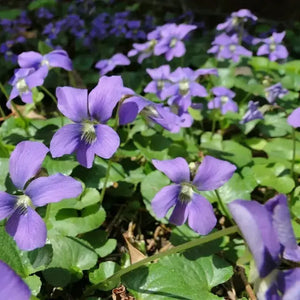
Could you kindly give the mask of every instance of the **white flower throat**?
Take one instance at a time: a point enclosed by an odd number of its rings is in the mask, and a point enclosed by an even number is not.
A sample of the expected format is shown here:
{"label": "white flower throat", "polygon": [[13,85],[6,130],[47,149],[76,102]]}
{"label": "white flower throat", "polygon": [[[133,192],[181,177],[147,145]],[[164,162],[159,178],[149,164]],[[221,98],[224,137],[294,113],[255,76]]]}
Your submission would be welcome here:
{"label": "white flower throat", "polygon": [[83,140],[88,144],[93,144],[96,139],[95,123],[87,120],[82,122],[82,129],[81,140]]}
{"label": "white flower throat", "polygon": [[32,206],[33,206],[31,199],[26,195],[19,195],[17,201],[15,205],[16,208],[20,214],[23,214],[27,212],[27,207]]}
{"label": "white flower throat", "polygon": [[179,198],[182,203],[187,203],[191,201],[192,199],[193,193],[194,195],[193,186],[189,183],[185,182],[181,184],[181,190],[179,194]]}
{"label": "white flower throat", "polygon": [[21,94],[25,93],[29,91],[29,88],[24,78],[20,79],[19,79],[16,84],[16,86],[20,94]]}

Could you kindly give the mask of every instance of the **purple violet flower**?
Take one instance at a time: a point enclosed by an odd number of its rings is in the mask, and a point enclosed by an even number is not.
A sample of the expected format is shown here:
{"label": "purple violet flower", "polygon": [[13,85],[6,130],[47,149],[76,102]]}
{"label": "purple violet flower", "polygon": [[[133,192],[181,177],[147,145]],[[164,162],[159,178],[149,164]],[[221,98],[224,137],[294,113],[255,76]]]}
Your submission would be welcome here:
{"label": "purple violet flower", "polygon": [[235,62],[239,61],[240,56],[252,56],[252,52],[243,47],[244,46],[239,45],[238,36],[235,34],[231,36],[226,35],[228,34],[223,33],[223,34],[218,35],[212,43],[213,46],[206,52],[209,53],[215,54],[218,60],[225,59],[231,59]]}
{"label": "purple violet flower", "polygon": [[[297,244],[293,231],[290,219],[290,215],[287,203],[286,195],[280,194],[269,200],[263,205],[255,201],[235,200],[228,205],[231,213],[233,217],[240,229],[253,255],[259,276],[256,280],[255,287],[257,291],[258,299],[297,299],[296,295],[300,296],[300,274],[299,269],[284,271],[279,270],[280,264],[282,259],[298,262],[300,261],[300,248]],[[294,295],[294,297],[289,298],[284,294]],[[279,297],[279,291],[283,298]]]}
{"label": "purple violet flower", "polygon": [[41,86],[43,84],[44,80],[48,73],[48,69],[45,65],[37,70],[33,68],[23,68],[15,70],[15,74],[10,81],[10,83],[13,87],[11,91],[7,105],[8,108],[11,108],[11,101],[19,95],[24,103],[33,103],[32,94],[32,89],[37,86]]}
{"label": "purple violet flower", "polygon": [[125,37],[129,39],[145,39],[146,37],[146,36],[145,32],[140,29],[141,27],[141,21],[137,20],[133,20],[127,22],[128,31],[126,32]]}
{"label": "purple violet flower", "polygon": [[163,218],[167,213],[171,207],[175,206],[170,218],[170,222],[179,225],[184,224],[188,218],[189,225],[193,230],[202,235],[208,234],[212,230],[216,223],[216,218],[214,214],[213,208],[209,201],[196,192],[199,191],[205,191],[217,189],[230,179],[237,167],[226,161],[220,160],[210,156],[206,156],[200,165],[192,182],[189,167],[185,159],[180,156],[174,159],[161,161],[157,160],[152,160],[155,167],[169,177],[175,184],[164,187],[156,194],[152,201],[152,207],[158,218]]}
{"label": "purple violet flower", "polygon": [[66,154],[76,153],[78,162],[87,168],[91,168],[92,166],[95,154],[106,159],[110,158],[116,151],[119,146],[120,140],[118,135],[112,128],[104,124],[109,120],[112,115],[113,110],[116,105],[121,99],[123,95],[132,93],[132,91],[124,87],[120,76],[110,76],[112,77],[102,76],[97,85],[89,94],[87,89],[81,89],[70,87],[59,87],[55,90],[58,101],[58,108],[62,114],[72,120],[75,124],[68,124],[59,129],[54,135],[50,144],[50,150],[53,157],[60,157]]}
{"label": "purple violet flower", "polygon": [[29,300],[31,295],[31,292],[29,288],[23,281],[16,273],[12,268],[2,261],[0,259],[0,299],[23,300]]}
{"label": "purple violet flower", "polygon": [[285,96],[288,92],[288,90],[284,88],[283,88],[281,83],[277,83],[277,84],[271,86],[265,89],[266,97],[266,98],[270,104],[275,104],[275,102],[278,97],[280,99]]}
{"label": "purple violet flower", "polygon": [[157,55],[165,54],[166,61],[171,61],[174,57],[180,57],[184,55],[186,51],[185,46],[182,40],[189,32],[196,29],[197,27],[193,25],[182,24],[178,25],[174,24],[169,24],[162,29],[161,28],[160,34],[161,38],[158,41],[154,48],[154,54]]}
{"label": "purple violet flower", "polygon": [[217,27],[217,31],[224,30],[229,33],[233,32],[234,31],[239,31],[239,30],[243,25],[245,23],[250,20],[253,22],[256,22],[257,18],[256,16],[252,14],[250,10],[246,9],[240,9],[239,11],[235,12],[234,11],[231,15],[225,22],[218,25]]}
{"label": "purple violet flower", "polygon": [[288,57],[288,52],[285,46],[281,45],[281,43],[285,35],[285,31],[281,33],[279,33],[273,32],[271,37],[261,40],[265,43],[264,44],[260,46],[257,52],[258,57],[259,56],[264,55],[269,55],[269,59],[272,61],[275,61],[279,59],[284,59]]}
{"label": "purple violet flower", "polygon": [[237,112],[238,110],[238,106],[235,101],[231,99],[234,98],[236,94],[232,91],[224,87],[219,86],[221,87],[215,87],[211,90],[216,97],[208,103],[208,108],[211,109],[220,109],[222,114],[226,114],[226,112],[230,111]]}
{"label": "purple violet flower", "polygon": [[169,77],[170,73],[170,66],[168,65],[163,65],[158,68],[152,69],[146,69],[147,73],[150,75],[153,80],[145,87],[144,92],[149,93],[155,93],[158,97],[158,98],[162,100],[161,95],[162,90],[170,85]]}
{"label": "purple violet flower", "polygon": [[191,97],[196,96],[202,97],[206,97],[207,95],[206,89],[200,84],[196,82],[199,75],[199,71],[194,71],[189,68],[183,68],[179,67],[169,75],[169,79],[171,82],[171,84],[164,88],[161,93],[161,99],[166,99],[167,97],[171,97],[168,102],[169,105],[175,104],[181,107],[183,111],[187,111],[188,107],[190,107],[191,103]]}
{"label": "purple violet flower", "polygon": [[116,66],[121,65],[128,65],[130,64],[130,60],[124,55],[120,53],[118,53],[114,55],[109,59],[106,59],[98,61],[95,66],[95,68],[100,69],[100,75],[102,76],[113,70]]}
{"label": "purple violet flower", "polygon": [[49,203],[61,201],[63,199],[77,197],[82,191],[81,183],[68,176],[65,176],[59,173],[48,177],[41,177],[28,181],[36,176],[49,149],[43,144],[39,142],[25,141],[18,144],[12,153],[9,162],[9,166],[10,176],[13,183],[21,193],[11,195],[5,192],[0,192],[0,220],[8,218],[6,225],[6,230],[14,239],[20,249],[28,251],[44,246],[46,241],[47,233],[46,225],[40,216],[35,212],[34,207],[38,207],[43,206]]}
{"label": "purple violet flower", "polygon": [[263,114],[258,110],[259,102],[249,101],[248,105],[248,109],[240,123],[243,124],[244,124],[253,120],[258,119],[263,119]]}
{"label": "purple violet flower", "polygon": [[37,12],[37,16],[38,18],[47,19],[52,19],[54,16],[49,10],[43,7],[41,7]]}
{"label": "purple violet flower", "polygon": [[295,128],[296,128],[300,127],[300,107],[296,109],[289,115],[289,117],[287,119],[288,124]]}
{"label": "purple violet flower", "polygon": [[149,57],[153,55],[154,48],[157,42],[155,39],[153,39],[144,43],[134,43],[133,45],[133,49],[128,52],[128,57],[132,57],[133,56],[138,55],[138,63],[142,63],[144,59]]}
{"label": "purple violet flower", "polygon": [[64,69],[68,71],[72,71],[72,63],[66,51],[62,50],[54,50],[45,55],[41,55],[40,53],[34,51],[30,51],[21,53],[18,57],[18,61],[19,65],[23,68],[33,68],[37,69],[43,66],[47,66],[47,68],[59,67]]}

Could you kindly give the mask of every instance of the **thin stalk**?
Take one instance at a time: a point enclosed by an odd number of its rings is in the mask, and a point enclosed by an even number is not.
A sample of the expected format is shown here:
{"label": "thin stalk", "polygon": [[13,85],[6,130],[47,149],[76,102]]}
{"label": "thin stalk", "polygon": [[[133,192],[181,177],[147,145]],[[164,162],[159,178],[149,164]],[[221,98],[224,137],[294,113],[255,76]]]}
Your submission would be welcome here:
{"label": "thin stalk", "polygon": [[49,202],[46,209],[45,219],[44,217],[44,221],[46,224],[49,219],[51,210],[51,205]]}
{"label": "thin stalk", "polygon": [[293,149],[292,152],[292,157],[291,172],[291,176],[294,180],[294,168],[295,164],[296,150],[296,131],[294,127],[292,130]]}
{"label": "thin stalk", "polygon": [[219,190],[215,190],[215,193],[217,197],[218,201],[218,203],[225,214],[228,220],[233,224],[234,224],[230,214],[228,210],[224,204],[222,200],[218,191]]}
{"label": "thin stalk", "polygon": [[[292,151],[292,155],[291,172],[291,176],[294,181],[294,171],[295,165],[296,149],[296,131],[294,127],[292,130],[293,149]],[[293,189],[293,191],[291,193],[290,201],[290,205],[291,207],[294,203],[294,193],[295,189]]]}
{"label": "thin stalk", "polygon": [[48,89],[43,86],[39,86],[39,88],[45,92],[53,101],[55,104],[56,105],[57,105],[57,101],[55,97]]}
{"label": "thin stalk", "polygon": [[[110,173],[110,171],[112,164],[112,158],[110,158],[108,164],[106,172],[106,175],[103,187],[101,191],[100,198],[100,203],[102,203],[104,198],[105,193],[107,186],[108,181]],[[119,111],[120,107],[123,102],[127,97],[125,95],[119,102],[117,107],[115,123],[113,128],[115,129],[113,130],[117,130],[117,128],[119,125]]]}
{"label": "thin stalk", "polygon": [[172,248],[168,250],[154,255],[146,258],[123,269],[117,272],[100,283],[92,286],[86,289],[84,296],[92,295],[90,294],[106,282],[113,281],[128,273],[133,271],[142,266],[155,260],[163,258],[163,257],[182,252],[194,247],[202,245],[228,235],[238,232],[238,226],[233,226],[228,228],[221,230],[200,238],[193,240]]}
{"label": "thin stalk", "polygon": [[[4,87],[1,82],[0,84],[0,88],[2,92],[6,98],[7,100],[8,98],[8,96]],[[1,106],[0,107],[0,113],[3,118],[7,117],[6,116]]]}

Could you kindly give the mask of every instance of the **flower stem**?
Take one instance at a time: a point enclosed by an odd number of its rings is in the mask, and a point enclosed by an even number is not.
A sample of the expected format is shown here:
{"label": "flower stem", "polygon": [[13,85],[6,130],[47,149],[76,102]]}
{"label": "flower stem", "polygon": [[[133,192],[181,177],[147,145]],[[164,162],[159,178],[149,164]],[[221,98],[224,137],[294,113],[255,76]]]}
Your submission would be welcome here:
{"label": "flower stem", "polygon": [[291,172],[291,176],[294,180],[294,168],[295,164],[296,150],[296,131],[294,127],[292,130],[293,149],[292,152],[292,157]]}
{"label": "flower stem", "polygon": [[[6,98],[7,100],[8,98],[8,96],[4,87],[1,82],[0,84],[0,88],[2,92]],[[7,117],[6,116],[1,106],[0,107],[0,113],[3,118]]]}
{"label": "flower stem", "polygon": [[219,206],[220,204],[221,209],[224,213],[229,221],[233,224],[234,224],[234,223],[228,210],[224,204],[222,200],[218,191],[219,190],[215,190],[215,194],[216,194],[218,201]]}
{"label": "flower stem", "polygon": [[109,159],[106,172],[106,176],[104,182],[101,192],[100,197],[100,203],[102,203],[104,198],[105,193],[107,186],[108,181],[110,173],[110,170],[112,165],[112,161],[113,160]]}
{"label": "flower stem", "polygon": [[172,248],[168,250],[154,255],[146,258],[123,269],[117,272],[103,281],[86,289],[84,296],[91,295],[94,290],[108,282],[116,280],[122,276],[146,264],[155,260],[163,258],[163,257],[182,252],[191,248],[202,245],[228,235],[238,232],[238,226],[233,226],[228,228],[218,231],[208,235],[185,243]]}
{"label": "flower stem", "polygon": [[55,104],[56,105],[57,105],[57,101],[55,97],[48,89],[43,86],[39,86],[39,88],[43,91],[52,99]]}

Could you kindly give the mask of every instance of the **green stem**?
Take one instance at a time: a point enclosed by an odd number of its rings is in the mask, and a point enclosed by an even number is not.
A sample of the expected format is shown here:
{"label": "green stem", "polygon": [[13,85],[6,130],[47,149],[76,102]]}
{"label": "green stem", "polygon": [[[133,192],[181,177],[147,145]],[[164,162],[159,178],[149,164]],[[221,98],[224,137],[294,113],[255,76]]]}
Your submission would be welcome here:
{"label": "green stem", "polygon": [[[292,155],[291,172],[291,176],[294,181],[294,171],[295,165],[296,149],[296,131],[294,127],[292,130],[293,149],[292,151]],[[291,207],[294,203],[294,193],[295,189],[293,189],[292,193],[291,191],[290,203]]]}
{"label": "green stem", "polygon": [[46,213],[44,219],[44,221],[46,224],[49,219],[51,210],[51,205],[49,202],[46,209]]}
{"label": "green stem", "polygon": [[56,105],[57,105],[57,101],[55,97],[48,89],[43,86],[39,86],[39,88],[43,91],[52,99],[55,104]]}
{"label": "green stem", "polygon": [[107,186],[108,181],[110,173],[110,171],[112,164],[112,160],[111,158],[108,162],[107,170],[106,171],[106,175],[103,187],[101,191],[100,198],[100,203],[102,203],[104,198],[105,193]]}
{"label": "green stem", "polygon": [[215,190],[215,194],[216,194],[218,200],[218,204],[219,204],[222,210],[225,214],[228,220],[233,224],[234,224],[230,214],[228,210],[224,204],[222,200],[218,191],[219,190]]}
{"label": "green stem", "polygon": [[211,139],[212,139],[215,132],[216,126],[216,124],[215,111],[213,108],[212,117],[213,121],[212,119],[213,122],[212,123],[212,130]]}
{"label": "green stem", "polygon": [[[4,87],[1,82],[0,84],[0,88],[2,92],[6,98],[7,100],[8,98],[8,96]],[[0,112],[2,117],[5,118],[6,116],[1,106],[0,107]]]}
{"label": "green stem", "polygon": [[292,130],[293,149],[292,156],[291,172],[291,176],[294,180],[294,168],[295,164],[296,150],[296,131],[294,127]]}
{"label": "green stem", "polygon": [[122,276],[146,264],[155,260],[163,258],[163,257],[182,252],[191,248],[202,245],[228,235],[238,232],[238,226],[233,226],[228,228],[221,230],[200,238],[193,240],[172,248],[168,250],[154,255],[146,258],[123,269],[117,272],[100,283],[90,287],[84,292],[84,296],[88,296],[95,290],[107,282],[116,280]]}

